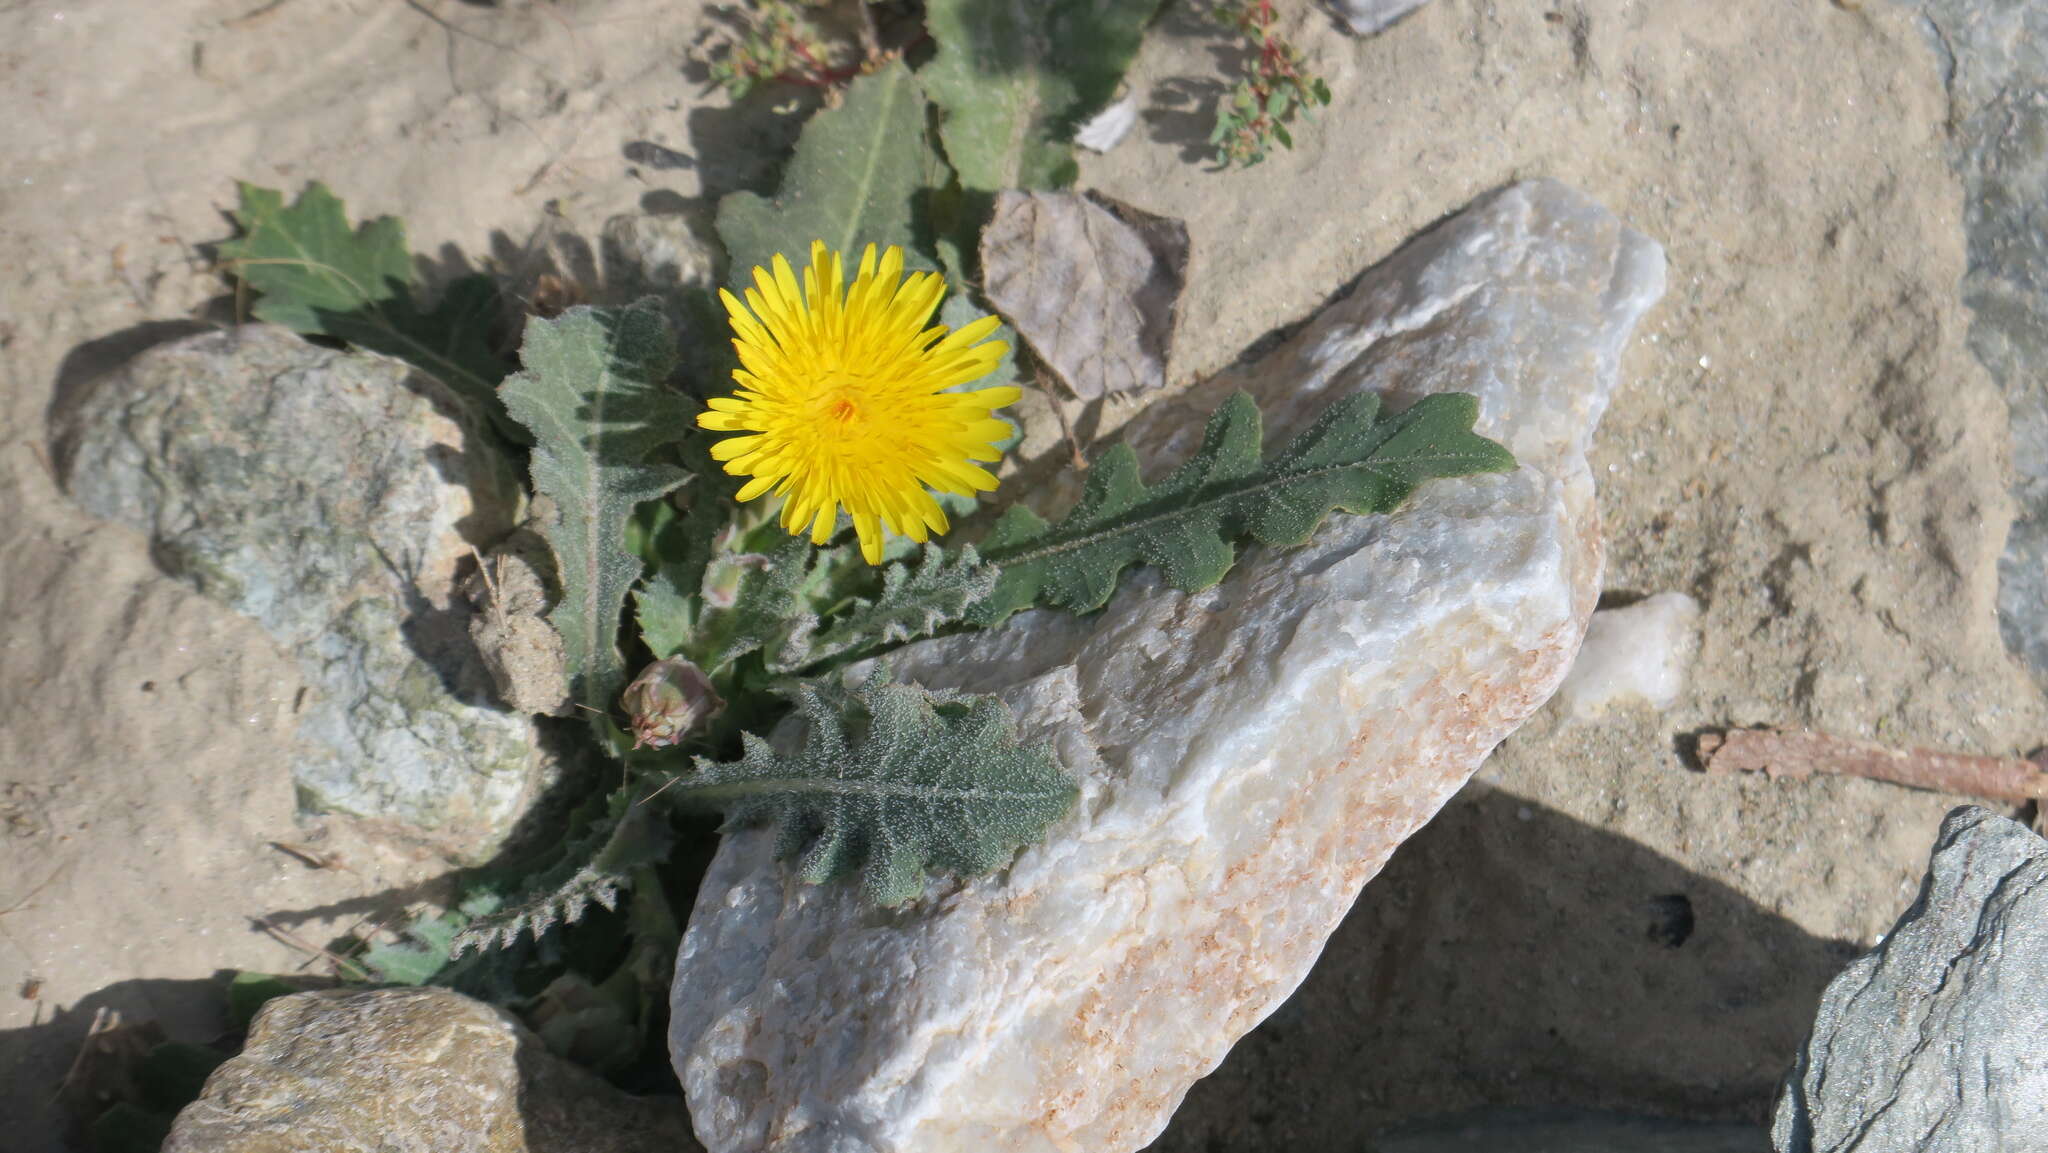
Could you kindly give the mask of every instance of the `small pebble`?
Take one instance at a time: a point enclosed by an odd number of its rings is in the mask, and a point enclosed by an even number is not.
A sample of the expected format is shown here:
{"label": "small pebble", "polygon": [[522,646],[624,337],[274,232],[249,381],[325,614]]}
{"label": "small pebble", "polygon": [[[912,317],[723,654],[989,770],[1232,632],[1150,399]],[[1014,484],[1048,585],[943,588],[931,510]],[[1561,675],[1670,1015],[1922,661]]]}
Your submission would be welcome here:
{"label": "small pebble", "polygon": [[1682,593],[1661,593],[1624,608],[1597,611],[1593,616],[1580,652],[1559,693],[1575,716],[1583,719],[1601,715],[1620,702],[1637,700],[1661,711],[1675,703],[1682,689],[1687,666],[1696,647],[1696,629],[1701,610],[1696,600]]}

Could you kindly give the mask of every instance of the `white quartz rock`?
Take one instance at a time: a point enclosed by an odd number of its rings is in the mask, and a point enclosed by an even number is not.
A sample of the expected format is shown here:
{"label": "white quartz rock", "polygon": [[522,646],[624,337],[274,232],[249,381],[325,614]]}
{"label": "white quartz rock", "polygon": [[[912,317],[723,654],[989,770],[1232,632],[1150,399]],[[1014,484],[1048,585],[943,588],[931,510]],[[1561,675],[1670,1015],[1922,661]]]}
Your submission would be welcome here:
{"label": "white quartz rock", "polygon": [[1583,719],[1600,715],[1620,702],[1638,699],[1661,711],[1675,703],[1683,687],[1686,668],[1697,646],[1696,630],[1701,612],[1698,602],[1683,593],[1666,592],[1625,607],[1595,612],[1590,622],[1585,640],[1559,693],[1575,716]]}
{"label": "white quartz rock", "polygon": [[1256,366],[1140,414],[1129,437],[1155,473],[1184,457],[1212,406],[1232,387],[1251,389],[1266,412],[1270,446],[1349,391],[1376,389],[1397,409],[1428,393],[1465,390],[1480,398],[1480,431],[1510,445],[1522,465],[1514,474],[1431,483],[1394,517],[1335,516],[1300,550],[1248,549],[1220,586],[1190,596],[1141,571],[1099,615],[1028,612],[997,631],[913,645],[895,663],[908,680],[1003,695],[1028,738],[1049,740],[1082,789],[1073,812],[1004,871],[970,882],[932,881],[923,899],[893,911],[863,907],[853,885],[805,886],[773,854],[774,835],[754,830],[727,836],[705,877],[676,966],[670,1046],[700,1137],[714,1153],[1128,1153],[1156,1137],[1189,1087],[1296,988],[1365,882],[1466,780],[1490,750],[1548,698],[1568,669],[1598,595],[1602,550],[1586,451],[1632,326],[1663,289],[1662,250],[1581,195],[1556,183],[1529,183],[1496,193],[1407,246]]}
{"label": "white quartz rock", "polygon": [[1373,34],[1425,4],[1428,0],[1331,0],[1333,6],[1355,34],[1363,36]]}

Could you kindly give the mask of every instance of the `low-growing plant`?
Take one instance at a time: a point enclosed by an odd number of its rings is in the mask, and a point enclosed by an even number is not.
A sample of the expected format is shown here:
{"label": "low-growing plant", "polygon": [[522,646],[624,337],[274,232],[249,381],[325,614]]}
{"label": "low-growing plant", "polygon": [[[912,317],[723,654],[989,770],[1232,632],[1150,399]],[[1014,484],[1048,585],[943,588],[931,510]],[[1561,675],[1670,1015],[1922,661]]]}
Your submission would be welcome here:
{"label": "low-growing plant", "polygon": [[[998,869],[1064,819],[1078,790],[1047,746],[1023,741],[1000,699],[935,691],[890,675],[888,654],[926,638],[1000,627],[1027,607],[1089,614],[1107,604],[1133,566],[1155,566],[1174,589],[1201,590],[1225,578],[1245,540],[1281,548],[1304,543],[1330,514],[1386,514],[1428,480],[1513,468],[1508,451],[1474,432],[1475,402],[1446,394],[1387,415],[1370,394],[1346,397],[1270,456],[1255,402],[1240,393],[1216,411],[1194,455],[1151,484],[1128,446],[1101,455],[1075,507],[1051,522],[1018,505],[985,518],[1016,432],[1000,413],[1020,398],[1014,334],[966,286],[980,230],[968,191],[1055,185],[1073,176],[1064,122],[1112,91],[1157,0],[1056,1],[1063,23],[1035,30],[966,0],[932,0],[927,17],[940,43],[921,70],[894,59],[859,77],[805,126],[775,198],[736,192],[719,204],[715,225],[734,274],[719,292],[737,365],[715,379],[679,350],[662,300],[524,316],[517,371],[492,355],[490,283],[459,285],[433,309],[418,302],[402,228],[389,218],[350,228],[340,202],[316,183],[288,207],[280,193],[244,185],[238,219],[245,233],[220,251],[257,317],[401,357],[446,380],[490,418],[529,480],[558,585],[546,620],[560,636],[569,692],[617,786],[587,798],[540,857],[472,879],[454,904],[349,953],[350,978],[449,985],[523,1009],[569,1052],[625,1036],[650,1046],[691,880],[675,852],[704,831],[687,814],[720,812],[726,828],[768,823],[798,878],[822,885],[857,876],[863,899],[893,906]],[[993,79],[970,73],[966,44],[1002,32],[1011,68]]]}
{"label": "low-growing plant", "polygon": [[[1027,7],[962,0],[926,0],[891,44],[883,45],[873,12],[875,0],[748,0],[720,10],[723,27],[713,35],[706,59],[711,81],[738,100],[773,82],[836,91],[890,57],[936,45],[932,58],[918,69],[927,96],[941,111],[941,137],[966,189],[1060,188],[1076,175],[1070,142],[1081,124],[1108,104],[1144,30],[1163,0],[1058,1]],[[1331,103],[1331,90],[1282,31],[1274,0],[1216,0],[1206,12],[1240,42],[1235,74],[1217,104],[1209,143],[1220,168],[1256,166],[1276,147],[1292,148],[1295,117]],[[813,17],[837,6],[851,8],[858,31],[858,46],[823,29]],[[1008,131],[1021,118],[1021,132]]]}
{"label": "low-growing plant", "polygon": [[1210,140],[1219,164],[1249,166],[1262,162],[1275,145],[1291,149],[1294,139],[1288,126],[1295,116],[1329,104],[1332,97],[1326,82],[1308,70],[1303,53],[1276,28],[1279,18],[1271,0],[1224,0],[1215,11],[1216,18],[1236,31],[1247,48],[1241,73],[1228,95],[1220,101]]}
{"label": "low-growing plant", "polygon": [[858,66],[845,58],[850,55],[816,26],[808,12],[830,0],[753,0],[725,11],[732,28],[713,47],[708,59],[709,78],[736,98],[743,98],[762,84],[778,82],[821,88],[833,86],[859,74]]}

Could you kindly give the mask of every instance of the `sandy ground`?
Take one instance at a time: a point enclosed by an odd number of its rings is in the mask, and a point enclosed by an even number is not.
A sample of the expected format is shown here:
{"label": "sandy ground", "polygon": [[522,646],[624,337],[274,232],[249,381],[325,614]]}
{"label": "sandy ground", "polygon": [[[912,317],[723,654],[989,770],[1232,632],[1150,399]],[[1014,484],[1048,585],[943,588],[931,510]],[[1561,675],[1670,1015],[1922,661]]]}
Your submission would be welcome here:
{"label": "sandy ground", "polygon": [[[1214,371],[1480,192],[1521,177],[1552,176],[1582,187],[1667,246],[1672,290],[1642,328],[1595,456],[1610,537],[1610,599],[1680,589],[1706,605],[1694,683],[1668,714],[1629,709],[1593,724],[1548,709],[1374,882],[1302,993],[1197,1089],[1158,1149],[1330,1148],[1385,1120],[1484,1103],[1581,1104],[1684,1116],[1759,1117],[1826,978],[1908,903],[1947,799],[1860,782],[1705,779],[1682,758],[1699,728],[1771,722],[1979,752],[2023,752],[2048,733],[2048,703],[2000,647],[1993,611],[1995,563],[2011,515],[2004,406],[1964,344],[1962,194],[1949,157],[1947,97],[1916,17],[1887,3],[1439,0],[1372,41],[1351,40],[1315,9],[1289,17],[1336,98],[1287,152],[1248,172],[1212,173],[1200,158],[1223,40],[1180,9],[1161,17],[1130,79],[1145,112],[1129,141],[1083,166],[1083,183],[1188,224],[1195,252],[1173,371],[1180,382]],[[399,213],[442,270],[490,262],[517,270],[540,242],[593,236],[615,215],[644,212],[699,227],[715,195],[768,180],[802,110],[732,109],[685,72],[701,6],[655,0],[465,3],[449,0],[181,0],[99,3],[0,3],[0,85],[11,111],[0,159],[0,869],[0,1116],[31,1119],[12,1148],[51,1149],[49,1095],[97,1006],[204,1040],[218,1027],[210,977],[221,968],[291,969],[304,959],[250,927],[251,916],[284,912],[312,940],[400,903],[444,867],[293,816],[284,763],[297,677],[259,629],[159,576],[135,533],[90,523],[54,488],[39,450],[52,397],[160,331],[137,326],[220,314],[200,246],[225,236],[235,177],[284,187],[322,178],[360,214]],[[350,869],[313,871],[268,844],[320,838]]]}

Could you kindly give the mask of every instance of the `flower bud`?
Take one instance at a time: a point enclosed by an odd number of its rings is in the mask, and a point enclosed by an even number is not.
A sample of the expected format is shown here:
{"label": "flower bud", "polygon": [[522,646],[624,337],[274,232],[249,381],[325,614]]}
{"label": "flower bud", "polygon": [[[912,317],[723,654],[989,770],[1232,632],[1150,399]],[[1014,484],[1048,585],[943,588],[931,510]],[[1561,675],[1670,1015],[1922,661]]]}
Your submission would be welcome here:
{"label": "flower bud", "polygon": [[620,705],[628,714],[636,748],[665,748],[676,744],[725,706],[708,677],[692,662],[679,658],[670,658],[651,663],[622,693]]}

